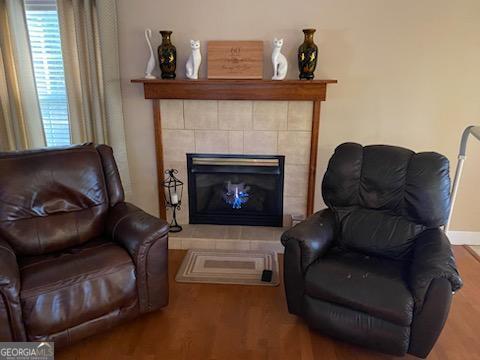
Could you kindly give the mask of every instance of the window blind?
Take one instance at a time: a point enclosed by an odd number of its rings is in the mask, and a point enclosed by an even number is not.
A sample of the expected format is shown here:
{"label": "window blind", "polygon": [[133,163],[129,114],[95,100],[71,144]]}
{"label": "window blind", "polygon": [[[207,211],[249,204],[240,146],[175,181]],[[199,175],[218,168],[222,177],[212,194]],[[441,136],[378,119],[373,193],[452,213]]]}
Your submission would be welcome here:
{"label": "window blind", "polygon": [[36,84],[47,146],[54,146],[69,145],[71,141],[68,114],[68,105],[65,82],[63,59],[61,49],[61,41],[56,4],[56,0],[25,0],[26,17]]}

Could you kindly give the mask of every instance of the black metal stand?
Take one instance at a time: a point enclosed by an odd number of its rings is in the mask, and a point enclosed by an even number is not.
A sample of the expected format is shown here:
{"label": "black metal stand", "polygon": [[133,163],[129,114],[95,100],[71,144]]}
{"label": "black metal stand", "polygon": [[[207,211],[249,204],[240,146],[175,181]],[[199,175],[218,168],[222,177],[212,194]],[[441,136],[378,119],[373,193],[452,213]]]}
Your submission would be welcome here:
{"label": "black metal stand", "polygon": [[172,205],[173,211],[173,218],[171,223],[170,224],[170,232],[178,232],[182,231],[182,226],[179,225],[176,218],[176,213],[177,207],[180,208],[180,204],[175,204],[177,205]]}
{"label": "black metal stand", "polygon": [[171,207],[173,210],[173,217],[172,221],[169,225],[170,229],[170,232],[178,232],[182,231],[182,227],[178,223],[176,217],[176,213],[177,209],[180,210],[181,206],[181,202],[183,190],[183,182],[176,178],[175,174],[179,174],[177,169],[168,169],[164,172],[169,176],[163,181],[163,185],[165,189],[165,200],[167,207]]}

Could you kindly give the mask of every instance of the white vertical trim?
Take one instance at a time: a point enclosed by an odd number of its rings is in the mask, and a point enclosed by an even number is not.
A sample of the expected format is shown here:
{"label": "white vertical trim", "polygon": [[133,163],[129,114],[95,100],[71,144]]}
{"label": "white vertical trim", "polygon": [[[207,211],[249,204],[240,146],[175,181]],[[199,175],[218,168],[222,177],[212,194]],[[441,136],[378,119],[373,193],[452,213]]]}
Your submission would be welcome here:
{"label": "white vertical trim", "polygon": [[454,245],[480,245],[480,232],[458,231],[448,231],[447,234],[449,238],[451,243]]}

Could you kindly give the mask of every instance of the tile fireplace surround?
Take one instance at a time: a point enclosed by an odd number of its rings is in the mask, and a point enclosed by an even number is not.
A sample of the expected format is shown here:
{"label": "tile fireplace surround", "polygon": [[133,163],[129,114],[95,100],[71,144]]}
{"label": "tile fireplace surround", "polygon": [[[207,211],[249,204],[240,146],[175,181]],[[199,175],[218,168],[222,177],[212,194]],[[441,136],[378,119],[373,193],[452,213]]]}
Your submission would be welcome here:
{"label": "tile fireplace surround", "polygon": [[[164,176],[164,169],[176,168],[184,182],[187,178],[186,153],[281,155],[285,159],[284,178],[283,224],[288,225],[292,215],[312,214],[314,209],[317,154],[321,103],[326,100],[327,85],[336,84],[337,80],[329,79],[304,81],[300,80],[207,80],[159,80],[131,79],[132,83],[143,84],[144,99],[152,100],[158,187],[162,186],[161,180]],[[259,234],[263,231],[258,227],[241,227],[240,239],[235,236],[226,235],[225,239],[212,239],[215,247],[219,246],[221,240],[238,240],[228,242],[245,246],[240,240],[246,240],[249,248],[255,247],[260,235],[245,239],[244,231]],[[191,235],[187,231],[171,237],[171,248],[177,248],[179,243],[183,247],[202,238],[195,236],[197,228],[193,228]],[[160,216],[168,218],[164,199],[160,192],[158,198]],[[181,223],[187,223],[188,209],[183,208],[178,217]],[[270,242],[274,246],[281,247],[278,233]],[[182,206],[188,203],[188,191],[184,191]],[[265,232],[276,231],[282,228],[265,228]],[[224,227],[214,231],[229,233]]]}
{"label": "tile fireplace surround", "polygon": [[[179,170],[178,177],[187,184],[187,170],[186,153],[252,154],[285,155],[284,216],[284,225],[289,225],[290,214],[305,214],[307,197],[308,167],[309,162],[313,104],[311,101],[256,101],[234,100],[230,101],[218,100],[161,100],[162,136],[164,147],[164,159],[165,169],[174,168]],[[182,208],[177,217],[180,224],[188,224],[188,189],[184,186]],[[185,231],[183,237],[193,235]],[[182,232],[176,236],[182,237]]]}

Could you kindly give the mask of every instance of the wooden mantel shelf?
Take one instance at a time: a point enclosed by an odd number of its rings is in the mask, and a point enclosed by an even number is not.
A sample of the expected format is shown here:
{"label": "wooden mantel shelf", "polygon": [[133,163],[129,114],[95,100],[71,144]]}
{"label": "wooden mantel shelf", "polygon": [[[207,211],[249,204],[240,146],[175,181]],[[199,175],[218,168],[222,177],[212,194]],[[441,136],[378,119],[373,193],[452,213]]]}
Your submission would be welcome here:
{"label": "wooden mantel shelf", "polygon": [[159,210],[161,218],[166,218],[166,210],[163,195],[160,191],[163,187],[164,170],[160,99],[231,100],[256,100],[313,101],[311,141],[306,213],[309,215],[313,213],[315,190],[315,185],[318,141],[320,118],[320,105],[326,98],[326,89],[328,84],[335,84],[338,80],[283,80],[279,81],[269,80],[194,80],[178,79],[174,80],[148,79],[132,79],[131,83],[141,83],[144,87],[144,98],[153,100],[153,112],[155,131],[156,154],[159,197]]}
{"label": "wooden mantel shelf", "polygon": [[336,83],[336,80],[285,80],[281,81],[267,80],[161,80],[133,79],[132,83],[144,83],[145,99],[186,99],[209,100],[299,100],[324,101],[326,94],[326,85]]}

